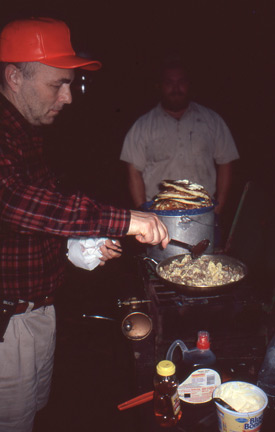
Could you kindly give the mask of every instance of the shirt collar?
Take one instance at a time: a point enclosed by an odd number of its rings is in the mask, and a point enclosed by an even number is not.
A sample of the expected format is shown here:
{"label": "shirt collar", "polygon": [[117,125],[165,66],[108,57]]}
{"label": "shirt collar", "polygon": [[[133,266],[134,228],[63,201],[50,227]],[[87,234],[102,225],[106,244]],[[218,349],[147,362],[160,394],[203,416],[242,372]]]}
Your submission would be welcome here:
{"label": "shirt collar", "polygon": [[192,101],[191,100],[186,110],[182,116],[179,120],[177,120],[166,112],[162,106],[160,102],[159,103],[157,106],[158,111],[161,115],[165,115],[163,116],[176,120],[174,121],[179,121],[186,116],[186,114],[193,110],[194,109],[194,105]]}
{"label": "shirt collar", "polygon": [[0,95],[0,105],[2,109],[2,114],[5,117],[10,119],[12,117],[14,122],[20,127],[25,130],[33,134],[37,135],[41,135],[41,127],[31,125],[17,109],[1,92]]}

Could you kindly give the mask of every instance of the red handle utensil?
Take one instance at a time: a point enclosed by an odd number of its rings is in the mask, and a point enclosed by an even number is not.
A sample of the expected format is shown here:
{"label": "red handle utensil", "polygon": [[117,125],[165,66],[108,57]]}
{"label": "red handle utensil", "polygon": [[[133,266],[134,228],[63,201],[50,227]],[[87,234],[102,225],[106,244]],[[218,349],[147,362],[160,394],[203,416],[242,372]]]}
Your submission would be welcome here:
{"label": "red handle utensil", "polygon": [[117,406],[119,410],[125,410],[133,407],[147,402],[153,399],[153,397],[154,391],[150,391],[127,401],[123,403],[122,403]]}

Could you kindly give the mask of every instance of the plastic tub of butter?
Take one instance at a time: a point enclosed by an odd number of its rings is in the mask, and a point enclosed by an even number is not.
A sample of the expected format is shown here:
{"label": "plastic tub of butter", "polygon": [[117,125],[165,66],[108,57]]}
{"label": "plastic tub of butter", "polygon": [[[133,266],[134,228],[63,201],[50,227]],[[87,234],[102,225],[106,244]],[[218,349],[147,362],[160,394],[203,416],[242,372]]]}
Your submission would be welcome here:
{"label": "plastic tub of butter", "polygon": [[217,411],[219,431],[222,432],[239,432],[243,431],[258,432],[262,424],[264,409],[266,408],[268,401],[267,395],[258,387],[249,383],[238,381],[229,381],[218,386],[213,393],[213,397],[218,397],[222,399],[234,408],[236,411],[229,410],[215,401]]}

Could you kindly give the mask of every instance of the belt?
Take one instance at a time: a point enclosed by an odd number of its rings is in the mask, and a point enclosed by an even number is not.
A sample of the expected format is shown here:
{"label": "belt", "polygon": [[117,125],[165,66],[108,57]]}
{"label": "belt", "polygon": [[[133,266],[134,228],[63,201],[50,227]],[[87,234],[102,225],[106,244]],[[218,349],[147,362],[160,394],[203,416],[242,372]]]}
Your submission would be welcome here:
{"label": "belt", "polygon": [[52,296],[47,296],[40,299],[38,299],[32,302],[24,301],[17,304],[15,309],[14,314],[20,314],[25,313],[28,309],[28,311],[32,311],[41,307],[43,307],[53,305],[54,301],[54,297]]}

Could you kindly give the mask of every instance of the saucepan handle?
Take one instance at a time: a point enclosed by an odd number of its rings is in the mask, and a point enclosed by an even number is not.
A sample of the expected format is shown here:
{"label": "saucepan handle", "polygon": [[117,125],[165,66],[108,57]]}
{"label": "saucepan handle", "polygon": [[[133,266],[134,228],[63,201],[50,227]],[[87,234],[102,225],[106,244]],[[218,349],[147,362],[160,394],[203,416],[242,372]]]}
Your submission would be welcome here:
{"label": "saucepan handle", "polygon": [[150,265],[151,269],[153,269],[155,271],[158,264],[158,262],[154,259],[150,257],[146,257],[148,256],[144,257],[143,256],[143,260]]}
{"label": "saucepan handle", "polygon": [[180,218],[180,222],[178,223],[178,227],[183,229],[184,231],[187,227],[187,224],[196,223],[200,225],[206,226],[213,227],[213,224],[207,224],[188,216],[183,216]]}

